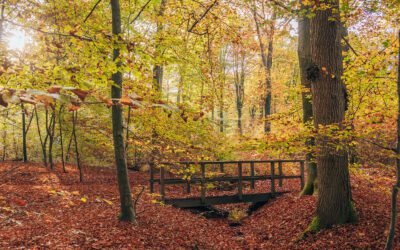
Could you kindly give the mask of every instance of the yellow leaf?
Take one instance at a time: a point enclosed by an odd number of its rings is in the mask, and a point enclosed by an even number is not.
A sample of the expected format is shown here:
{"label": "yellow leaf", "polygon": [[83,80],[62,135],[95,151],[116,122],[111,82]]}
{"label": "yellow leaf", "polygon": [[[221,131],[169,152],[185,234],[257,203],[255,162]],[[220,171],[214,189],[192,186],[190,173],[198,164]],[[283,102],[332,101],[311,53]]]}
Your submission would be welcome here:
{"label": "yellow leaf", "polygon": [[50,190],[49,193],[53,195],[56,195],[57,193],[57,191],[55,190]]}
{"label": "yellow leaf", "polygon": [[102,200],[108,204],[108,205],[112,205],[114,203],[112,201],[105,199]]}
{"label": "yellow leaf", "polygon": [[79,191],[75,191],[71,192],[72,195],[76,195],[76,196],[80,194]]}
{"label": "yellow leaf", "polygon": [[87,198],[86,197],[82,197],[80,200],[85,203],[87,202]]}

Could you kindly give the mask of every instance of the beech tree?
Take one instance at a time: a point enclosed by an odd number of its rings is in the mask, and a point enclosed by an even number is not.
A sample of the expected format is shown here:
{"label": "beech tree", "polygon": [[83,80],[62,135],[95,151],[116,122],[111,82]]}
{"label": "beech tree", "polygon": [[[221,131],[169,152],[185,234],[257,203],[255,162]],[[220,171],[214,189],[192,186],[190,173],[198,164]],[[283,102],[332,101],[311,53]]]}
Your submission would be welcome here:
{"label": "beech tree", "polygon": [[120,221],[126,221],[135,222],[136,219],[133,207],[132,197],[127,168],[123,130],[123,111],[122,106],[119,105],[118,101],[122,96],[122,88],[123,78],[121,70],[121,64],[119,60],[120,50],[117,43],[119,35],[121,37],[121,13],[119,0],[111,0],[112,16],[112,32],[115,37],[115,43],[113,53],[113,60],[117,65],[118,71],[112,74],[112,79],[114,84],[111,88],[111,97],[113,98],[112,113],[112,124],[114,147],[115,159],[117,170],[117,174],[120,198]]}
{"label": "beech tree", "polygon": [[[314,119],[314,125],[317,130],[327,126],[335,127],[335,130],[339,131],[344,129],[345,102],[345,94],[343,90],[342,76],[343,72],[341,40],[341,32],[339,0],[332,0],[328,5],[324,4],[323,9],[320,3],[315,3],[316,6],[315,15],[311,20],[310,28],[311,30],[311,52],[313,65],[307,70],[308,74],[307,76],[312,85],[312,95]],[[318,187],[317,214],[307,231],[317,231],[323,228],[336,224],[351,222],[356,220],[356,212],[351,200],[351,195],[348,165],[348,156],[346,150],[341,147],[335,147],[337,142],[332,138],[324,134],[319,134],[316,139],[316,143],[318,151],[316,158],[318,170]]]}
{"label": "beech tree", "polygon": [[[307,125],[312,122],[313,116],[313,110],[311,98],[311,81],[307,77],[307,71],[312,65],[311,53],[310,32],[310,19],[308,15],[310,11],[309,7],[303,3],[305,0],[299,0],[301,6],[299,19],[298,22],[298,53],[300,72],[300,79],[302,87],[302,97],[303,119],[303,123]],[[307,169],[307,181],[302,191],[302,195],[312,195],[316,190],[317,167],[313,156],[311,152],[306,153]],[[314,138],[306,138],[306,146],[311,147],[315,145]]]}

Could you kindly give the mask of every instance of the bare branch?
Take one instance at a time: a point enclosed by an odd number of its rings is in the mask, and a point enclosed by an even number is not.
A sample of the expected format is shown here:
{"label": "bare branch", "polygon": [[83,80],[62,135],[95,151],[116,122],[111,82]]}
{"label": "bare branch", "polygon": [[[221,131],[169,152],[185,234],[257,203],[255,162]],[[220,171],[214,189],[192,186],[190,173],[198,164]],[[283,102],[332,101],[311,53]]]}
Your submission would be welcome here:
{"label": "bare branch", "polygon": [[84,23],[88,20],[96,8],[100,3],[102,0],[98,0],[89,13],[84,20]]}

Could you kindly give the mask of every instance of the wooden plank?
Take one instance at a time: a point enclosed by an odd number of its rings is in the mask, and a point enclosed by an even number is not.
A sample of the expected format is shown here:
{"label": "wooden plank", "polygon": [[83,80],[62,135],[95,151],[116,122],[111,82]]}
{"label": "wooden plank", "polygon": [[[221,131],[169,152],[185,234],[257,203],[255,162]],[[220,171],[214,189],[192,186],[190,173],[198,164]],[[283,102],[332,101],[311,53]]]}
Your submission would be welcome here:
{"label": "wooden plank", "polygon": [[205,183],[206,185],[205,176],[205,163],[202,163],[200,164],[201,168],[201,201],[204,205],[205,201],[205,196],[206,190]]}
{"label": "wooden plank", "polygon": [[[191,188],[190,183],[191,183],[189,179],[187,179],[186,182],[186,189],[187,193],[190,193],[191,192]],[[186,168],[188,168],[189,170],[190,166],[189,164],[188,164],[186,164]]]}
{"label": "wooden plank", "polygon": [[247,163],[248,164],[252,163],[250,162],[261,163],[281,162],[292,163],[304,162],[304,160],[296,159],[289,159],[285,160],[283,159],[279,159],[277,160],[255,160],[235,161],[202,161],[198,162],[192,161],[186,161],[174,163],[168,162],[162,162],[161,164],[169,165],[184,164],[202,164],[200,163],[209,164],[217,164],[221,163],[228,164],[236,164],[240,162],[243,164]]}
{"label": "wooden plank", "polygon": [[271,162],[271,193],[274,194],[275,192],[275,162]]}
{"label": "wooden plank", "polygon": [[[214,182],[224,182],[222,181],[231,182],[238,182],[239,177],[214,177],[210,178],[205,178],[205,182],[207,183]],[[242,182],[248,182],[260,180],[270,180],[272,176],[268,175],[264,175],[262,176],[253,176],[255,177],[247,176],[242,176]],[[165,179],[164,182],[166,185],[169,184],[186,184],[187,182],[188,181],[181,178],[174,178],[172,179]],[[281,177],[276,175],[274,178],[279,180],[280,178],[285,179],[296,179],[296,178],[300,179],[302,177],[299,175],[295,175],[285,176]],[[190,182],[191,184],[196,183],[201,183],[201,178],[191,178]],[[157,179],[154,180],[155,184],[161,182]]]}
{"label": "wooden plank", "polygon": [[300,176],[301,184],[301,189],[305,188],[304,187],[305,180],[303,179],[305,179],[304,176],[304,161],[301,161],[300,164],[300,174],[301,178]]}
{"label": "wooden plank", "polygon": [[251,187],[254,191],[255,187],[255,181],[254,179],[255,175],[254,162],[251,162],[250,164],[251,176],[252,180],[251,178]]}
{"label": "wooden plank", "polygon": [[154,193],[154,166],[151,162],[150,167],[150,193]]}
{"label": "wooden plank", "polygon": [[239,200],[242,200],[243,193],[242,192],[242,163],[238,163],[238,194]]}
{"label": "wooden plank", "polygon": [[215,205],[221,204],[236,203],[241,203],[256,202],[267,201],[272,198],[273,198],[289,192],[277,192],[274,194],[270,193],[248,194],[243,194],[241,201],[237,195],[214,196],[212,197],[208,197],[203,204],[202,200],[199,198],[173,199],[166,199],[165,202],[166,204],[170,204],[176,207],[183,208],[197,207]]}
{"label": "wooden plank", "polygon": [[166,167],[162,166],[160,168],[160,189],[161,199],[164,200],[165,200],[165,168]]}
{"label": "wooden plank", "polygon": [[[283,175],[282,163],[283,164],[282,162],[278,162],[278,166],[279,176],[282,177]],[[279,187],[282,187],[283,185],[283,178],[279,178]]]}

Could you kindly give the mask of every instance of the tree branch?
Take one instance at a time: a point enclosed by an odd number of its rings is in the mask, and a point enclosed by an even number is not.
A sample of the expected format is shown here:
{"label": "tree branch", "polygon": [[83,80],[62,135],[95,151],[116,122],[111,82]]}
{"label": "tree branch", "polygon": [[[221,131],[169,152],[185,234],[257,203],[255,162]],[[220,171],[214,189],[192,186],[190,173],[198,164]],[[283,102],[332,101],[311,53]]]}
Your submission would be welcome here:
{"label": "tree branch", "polygon": [[142,7],[135,17],[134,18],[129,24],[130,25],[134,23],[139,17],[141,14],[151,1],[152,0],[148,0]]}
{"label": "tree branch", "polygon": [[86,17],[83,22],[85,23],[90,17],[96,8],[100,3],[102,0],[98,0],[89,13]]}
{"label": "tree branch", "polygon": [[205,18],[205,17],[208,13],[218,2],[218,0],[215,0],[205,11],[198,20],[197,18],[196,20],[188,30],[188,32],[189,32],[193,33],[193,29],[197,26],[200,21]]}

